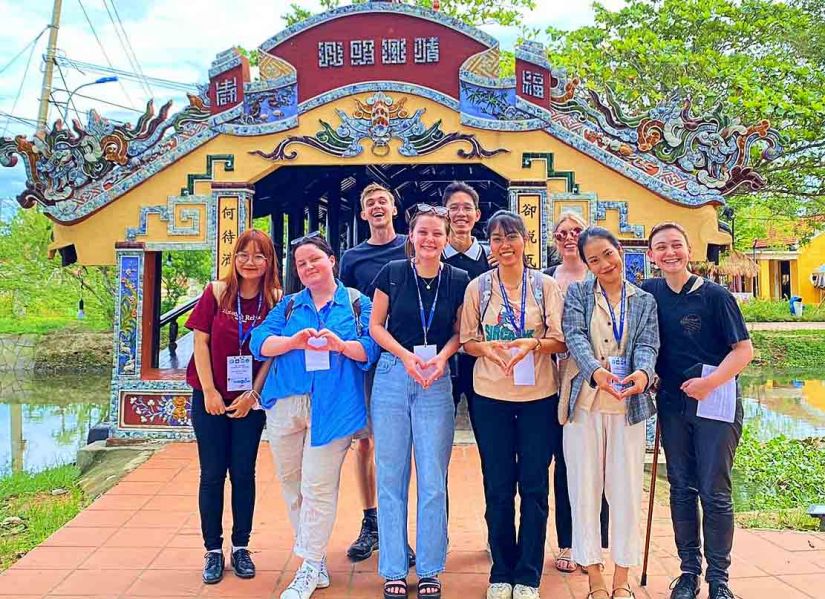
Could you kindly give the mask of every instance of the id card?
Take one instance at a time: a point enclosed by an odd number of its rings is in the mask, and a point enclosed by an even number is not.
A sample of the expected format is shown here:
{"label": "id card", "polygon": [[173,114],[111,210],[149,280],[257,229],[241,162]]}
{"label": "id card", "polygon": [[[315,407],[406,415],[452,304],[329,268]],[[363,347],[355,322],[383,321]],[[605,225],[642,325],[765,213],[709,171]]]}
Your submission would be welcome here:
{"label": "id card", "polygon": [[[530,386],[535,385],[535,364],[533,351],[529,353],[513,367],[513,378],[515,386]],[[510,348],[510,355],[513,356],[520,351],[516,348]]]}
{"label": "id card", "polygon": [[246,391],[252,389],[252,356],[244,355],[239,356],[227,356],[227,391]]}
{"label": "id card", "polygon": [[[436,345],[416,345],[414,348],[414,354],[418,357],[425,361],[428,361],[436,357],[437,353],[437,349]],[[435,366],[425,369],[421,369],[422,375],[427,379],[435,370]]]}
{"label": "id card", "polygon": [[[609,356],[608,360],[610,372],[612,373],[621,379],[625,379],[630,374],[627,359],[623,356]],[[621,391],[631,386],[631,384],[623,385],[619,383],[613,383],[613,388],[618,391]]]}
{"label": "id card", "polygon": [[305,350],[305,361],[306,371],[309,372],[326,370],[330,370],[330,360],[329,351],[325,350]]}

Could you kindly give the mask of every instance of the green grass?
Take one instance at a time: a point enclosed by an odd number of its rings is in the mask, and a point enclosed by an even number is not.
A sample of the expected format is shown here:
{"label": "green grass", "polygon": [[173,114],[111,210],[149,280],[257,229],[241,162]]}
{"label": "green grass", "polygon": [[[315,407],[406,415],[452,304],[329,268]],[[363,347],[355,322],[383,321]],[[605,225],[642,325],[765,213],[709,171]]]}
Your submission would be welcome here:
{"label": "green grass", "polygon": [[825,321],[825,306],[809,305],[804,305],[802,317],[797,318],[790,314],[788,301],[773,301],[753,299],[739,304],[744,317],[747,322],[820,322]]}
{"label": "green grass", "polygon": [[795,331],[752,331],[751,335],[755,350],[753,366],[780,369],[797,369],[820,368],[825,361],[825,331],[819,330],[797,330]]}
{"label": "green grass", "polygon": [[75,318],[63,317],[27,317],[23,319],[12,317],[0,316],[0,334],[42,334],[72,328],[80,330],[97,331],[105,331],[111,329],[110,325],[103,321],[87,320],[79,321]]}
{"label": "green grass", "polygon": [[[4,570],[17,560],[39,544],[79,513],[89,503],[78,485],[79,469],[72,465],[49,468],[37,474],[19,473],[0,479],[0,571]],[[23,519],[21,524],[3,524],[5,520],[12,517]],[[53,489],[65,489],[67,493],[60,495],[51,495]]]}
{"label": "green grass", "polygon": [[807,531],[819,531],[819,520],[808,515],[805,509],[797,508],[784,510],[744,512],[735,514],[735,521],[737,525],[743,528]]}

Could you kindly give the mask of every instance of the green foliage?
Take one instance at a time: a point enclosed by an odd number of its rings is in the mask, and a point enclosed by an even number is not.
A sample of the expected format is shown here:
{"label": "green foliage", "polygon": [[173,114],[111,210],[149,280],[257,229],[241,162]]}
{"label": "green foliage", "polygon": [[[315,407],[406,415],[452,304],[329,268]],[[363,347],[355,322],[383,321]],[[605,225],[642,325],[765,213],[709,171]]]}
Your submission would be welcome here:
{"label": "green foliage", "polygon": [[801,318],[794,317],[790,312],[788,302],[784,301],[776,301],[753,299],[740,304],[740,308],[744,317],[747,322],[781,322],[790,321],[821,322],[825,321],[825,307],[813,305],[805,305],[803,309],[803,314]]}
{"label": "green foliage", "polygon": [[36,209],[26,210],[18,210],[7,226],[0,230],[0,319],[18,319],[23,327],[28,319],[64,320],[70,321],[76,318],[79,298],[84,298],[86,318],[92,328],[111,328],[114,311],[114,269],[110,267],[86,267],[74,265],[62,269],[59,258],[48,259],[48,247],[52,239],[52,223]]}
{"label": "green foliage", "polygon": [[822,491],[825,487],[825,439],[790,440],[782,435],[764,443],[758,440],[754,431],[746,425],[736,453],[734,468],[739,484],[737,511],[769,510],[805,507],[822,501]]}
{"label": "green foliage", "polygon": [[[476,26],[495,23],[506,26],[518,25],[523,11],[535,9],[535,0],[440,0],[440,12],[459,19],[468,24]],[[297,3],[291,3],[289,12],[282,17],[288,27],[311,17],[313,13]],[[338,7],[345,3],[341,0],[319,0],[324,12]],[[415,0],[406,3],[426,8],[432,8],[433,0]],[[345,4],[363,4],[368,0],[353,0]]]}
{"label": "green foliage", "polygon": [[786,136],[785,155],[767,166],[756,159],[756,166],[768,179],[768,186],[757,196],[745,197],[739,204],[765,206],[771,216],[795,217],[825,213],[825,121],[821,116],[825,107],[825,4],[818,0],[789,0],[783,3],[770,0],[628,0],[623,9],[613,12],[596,2],[594,24],[569,32],[548,28],[550,62],[585,78],[588,85],[603,92],[611,87],[624,110],[643,113],[675,89],[692,96],[695,111],[700,113],[720,103],[724,111],[750,126],[766,118]]}
{"label": "green foliage", "polygon": [[[45,470],[37,474],[19,473],[0,480],[0,522],[13,517],[22,519],[20,523],[0,525],[0,571],[9,567],[13,562],[39,544],[79,513],[88,502],[83,492],[78,485],[79,471],[76,467],[70,465]],[[67,493],[52,496],[51,490],[62,489]]]}
{"label": "green foliage", "polygon": [[171,251],[165,254],[162,266],[162,286],[161,315],[177,306],[180,299],[189,296],[190,285],[196,284],[198,294],[210,279],[212,272],[211,252],[207,251]]}
{"label": "green foliage", "polygon": [[825,361],[825,331],[819,330],[797,330],[795,331],[752,331],[751,336],[755,350],[755,355],[752,365],[756,367],[787,369],[797,369],[820,368]]}

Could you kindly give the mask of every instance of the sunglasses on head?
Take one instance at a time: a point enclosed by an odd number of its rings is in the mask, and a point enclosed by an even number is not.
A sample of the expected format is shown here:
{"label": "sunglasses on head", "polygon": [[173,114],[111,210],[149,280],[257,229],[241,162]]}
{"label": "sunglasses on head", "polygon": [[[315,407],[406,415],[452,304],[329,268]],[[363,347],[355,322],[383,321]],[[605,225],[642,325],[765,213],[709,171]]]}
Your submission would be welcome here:
{"label": "sunglasses on head", "polygon": [[306,242],[311,239],[321,237],[320,231],[314,231],[303,236],[290,241],[290,246],[293,247],[300,245]]}
{"label": "sunglasses on head", "polygon": [[581,227],[576,227],[569,230],[565,230],[554,232],[554,238],[558,241],[565,241],[569,236],[573,239],[577,239],[582,231]]}
{"label": "sunglasses on head", "polygon": [[436,206],[420,203],[411,207],[407,212],[407,221],[409,222],[415,216],[419,214],[430,214],[445,219],[449,219],[449,212],[447,208],[442,206]]}

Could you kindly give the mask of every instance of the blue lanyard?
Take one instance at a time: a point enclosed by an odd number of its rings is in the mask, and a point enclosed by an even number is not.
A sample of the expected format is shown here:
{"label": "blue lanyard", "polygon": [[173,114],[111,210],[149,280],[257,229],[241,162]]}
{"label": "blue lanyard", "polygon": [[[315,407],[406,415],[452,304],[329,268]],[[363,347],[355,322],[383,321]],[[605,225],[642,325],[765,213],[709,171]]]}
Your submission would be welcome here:
{"label": "blue lanyard", "polygon": [[418,282],[417,270],[414,263],[411,262],[411,264],[416,282],[416,291],[417,291],[421,322],[424,336],[424,346],[428,345],[427,335],[432,325],[439,293],[442,269],[440,264],[439,267],[438,279],[436,285],[436,290],[433,302],[430,309],[429,317],[425,319],[425,311]]}
{"label": "blue lanyard", "polygon": [[615,313],[606,293],[602,287],[601,292],[607,304],[610,315],[614,338],[620,347],[624,330],[625,320],[626,298],[626,282],[623,282],[622,286],[620,314],[620,321],[617,329]]}
{"label": "blue lanyard", "polygon": [[244,335],[243,328],[243,314],[241,308],[241,301],[240,292],[238,292],[236,296],[238,329],[239,347],[239,355],[243,355],[243,346],[249,338],[258,321],[261,311],[263,300],[263,296],[262,292],[259,292],[258,297],[258,304],[256,314],[250,327]]}
{"label": "blue lanyard", "polygon": [[514,311],[511,305],[501,278],[500,268],[498,274],[500,290],[506,314],[516,332],[518,338],[522,338],[525,331],[527,284],[527,270],[526,266],[523,270],[521,301],[520,307],[521,311],[520,316],[520,325],[516,324]]}

